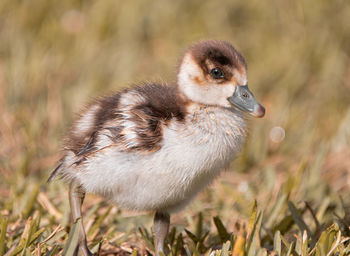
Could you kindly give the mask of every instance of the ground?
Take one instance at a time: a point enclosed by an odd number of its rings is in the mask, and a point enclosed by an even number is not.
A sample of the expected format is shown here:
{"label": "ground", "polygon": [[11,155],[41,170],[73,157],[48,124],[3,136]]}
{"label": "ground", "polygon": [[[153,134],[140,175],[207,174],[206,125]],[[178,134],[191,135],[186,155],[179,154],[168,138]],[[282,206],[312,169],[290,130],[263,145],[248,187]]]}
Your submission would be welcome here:
{"label": "ground", "polygon": [[[76,233],[70,223],[66,185],[59,181],[47,184],[46,180],[60,157],[61,139],[80,107],[93,98],[141,81],[174,81],[177,61],[188,45],[198,40],[212,38],[230,41],[247,58],[249,85],[256,97],[268,109],[265,118],[251,120],[248,140],[239,156],[215,183],[201,194],[183,211],[172,216],[171,230],[167,245],[173,255],[350,255],[350,201],[349,197],[350,181],[350,22],[350,6],[346,0],[256,1],[161,1],[143,2],[119,1],[35,0],[31,1],[3,0],[0,4],[0,199],[0,255],[70,255],[76,241]],[[152,214],[126,212],[98,197],[90,195],[85,199],[84,211],[89,247],[100,255],[147,255],[153,253],[152,236]]]}

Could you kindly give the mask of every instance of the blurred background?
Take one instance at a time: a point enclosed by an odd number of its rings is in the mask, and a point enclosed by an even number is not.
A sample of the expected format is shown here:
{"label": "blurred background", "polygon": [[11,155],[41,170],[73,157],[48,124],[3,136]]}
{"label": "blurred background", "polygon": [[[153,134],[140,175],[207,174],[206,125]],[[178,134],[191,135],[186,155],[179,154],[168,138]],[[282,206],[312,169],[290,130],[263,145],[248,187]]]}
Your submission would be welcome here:
{"label": "blurred background", "polygon": [[[292,201],[297,207],[304,208],[304,201],[308,201],[322,223],[333,223],[335,215],[345,220],[349,216],[350,158],[350,6],[347,0],[217,1],[125,1],[111,0],[89,1],[65,0],[1,0],[0,6],[0,214],[8,219],[9,232],[6,236],[5,251],[16,245],[29,217],[40,216],[43,237],[47,237],[58,225],[65,228],[58,237],[44,245],[49,249],[58,244],[57,250],[61,250],[69,230],[66,186],[60,181],[46,185],[46,179],[60,157],[62,137],[82,105],[94,97],[104,95],[141,81],[175,81],[176,68],[182,54],[189,45],[202,39],[217,39],[229,41],[245,56],[248,64],[249,85],[256,97],[268,109],[265,118],[250,121],[250,136],[240,156],[213,186],[204,192],[184,211],[173,217],[175,225],[191,230],[202,210],[205,226],[210,232],[213,228],[212,217],[218,214],[231,233],[237,221],[243,222],[249,218],[251,206],[255,199],[264,216],[265,229],[271,229],[289,214],[287,200]],[[96,227],[89,235],[89,240],[96,244],[104,239],[120,235],[116,241],[122,243],[132,236],[137,240],[141,236],[136,232],[139,226],[150,229],[152,215],[127,213],[94,196],[88,196],[84,210],[88,213],[87,228]],[[113,212],[96,224],[97,217],[106,211]],[[281,207],[273,216],[269,214],[275,209],[277,200],[282,200]],[[312,214],[305,214],[305,223],[312,225]]]}

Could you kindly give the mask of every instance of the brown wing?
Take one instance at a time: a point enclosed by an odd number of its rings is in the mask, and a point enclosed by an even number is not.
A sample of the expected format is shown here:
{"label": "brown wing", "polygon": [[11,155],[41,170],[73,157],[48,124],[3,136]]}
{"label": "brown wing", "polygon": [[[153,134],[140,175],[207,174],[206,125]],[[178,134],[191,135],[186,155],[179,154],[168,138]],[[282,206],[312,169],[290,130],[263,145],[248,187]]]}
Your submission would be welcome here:
{"label": "brown wing", "polygon": [[[116,150],[128,152],[151,153],[160,149],[163,138],[163,126],[168,124],[171,120],[175,119],[180,122],[184,121],[185,117],[185,103],[179,95],[176,87],[154,84],[146,84],[132,89],[127,89],[120,93],[107,97],[96,100],[85,109],[73,125],[67,137],[65,144],[65,152],[69,151],[74,153],[76,157],[76,164],[81,164],[90,156],[95,153],[111,146],[116,148]],[[64,156],[61,162],[51,176],[56,176],[64,166]]]}
{"label": "brown wing", "polygon": [[167,125],[171,120],[184,121],[185,115],[185,103],[179,95],[176,87],[156,84],[146,84],[123,92],[120,96],[118,107],[115,109],[113,118],[103,122],[98,131],[96,137],[91,144],[83,150],[88,152],[97,145],[97,150],[109,145],[106,137],[110,140],[110,143],[117,147],[120,151],[147,153],[156,151],[160,149],[163,138],[163,126]]}

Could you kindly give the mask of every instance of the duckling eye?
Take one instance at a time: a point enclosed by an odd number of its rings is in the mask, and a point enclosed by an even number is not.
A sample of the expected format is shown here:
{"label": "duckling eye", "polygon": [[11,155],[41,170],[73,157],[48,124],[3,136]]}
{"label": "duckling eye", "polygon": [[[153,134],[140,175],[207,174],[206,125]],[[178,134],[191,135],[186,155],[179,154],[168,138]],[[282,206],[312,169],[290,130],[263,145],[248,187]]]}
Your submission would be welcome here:
{"label": "duckling eye", "polygon": [[222,70],[221,69],[216,67],[217,68],[213,68],[210,72],[211,76],[215,79],[220,79],[224,78],[224,74]]}

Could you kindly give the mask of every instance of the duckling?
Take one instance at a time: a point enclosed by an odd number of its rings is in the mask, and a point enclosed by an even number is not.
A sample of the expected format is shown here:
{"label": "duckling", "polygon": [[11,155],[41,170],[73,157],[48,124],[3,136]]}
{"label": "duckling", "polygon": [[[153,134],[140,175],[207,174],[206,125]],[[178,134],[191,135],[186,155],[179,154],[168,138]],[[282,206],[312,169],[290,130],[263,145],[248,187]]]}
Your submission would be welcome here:
{"label": "duckling", "polygon": [[[246,135],[245,113],[258,117],[263,117],[265,113],[264,107],[258,103],[248,88],[247,77],[247,65],[242,55],[228,42],[213,40],[207,40],[194,44],[185,52],[178,68],[177,81],[175,85],[146,83],[125,89],[118,93],[97,99],[88,105],[75,121],[67,135],[64,145],[63,155],[57,167],[50,175],[49,182],[58,175],[69,184],[69,196],[73,222],[82,219],[81,207],[86,192],[101,195],[124,209],[155,212],[154,222],[155,254],[164,253],[164,242],[168,232],[170,221],[170,214],[181,210],[202,190],[210,184],[230,162],[240,150]],[[92,255],[88,248],[84,228],[81,220],[80,224],[79,241],[75,254]]]}

